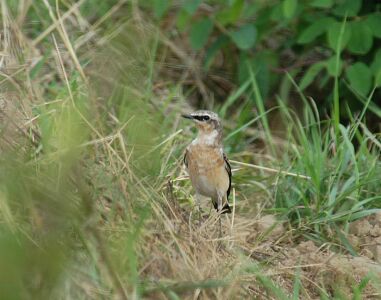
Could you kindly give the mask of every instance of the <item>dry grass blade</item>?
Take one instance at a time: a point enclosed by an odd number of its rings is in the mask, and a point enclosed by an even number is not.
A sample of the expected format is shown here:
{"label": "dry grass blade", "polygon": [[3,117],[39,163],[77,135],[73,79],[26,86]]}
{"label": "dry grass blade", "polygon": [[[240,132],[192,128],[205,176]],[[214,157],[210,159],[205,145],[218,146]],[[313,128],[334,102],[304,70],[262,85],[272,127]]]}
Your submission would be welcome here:
{"label": "dry grass blade", "polygon": [[304,179],[311,180],[311,177],[304,175],[290,172],[286,171],[280,170],[275,169],[252,164],[240,162],[235,160],[231,160],[229,161],[233,163],[242,166],[256,169],[272,173],[281,174],[283,175],[296,177]]}
{"label": "dry grass blade", "polygon": [[[65,28],[62,17],[58,14],[58,18],[56,18],[56,17],[51,6],[48,1],[49,0],[43,0],[44,4],[48,8],[50,17],[51,17],[52,21],[60,25],[56,27],[70,55],[71,56],[78,71],[85,83],[87,83],[87,78],[79,61],[77,56],[71,43],[68,35]],[[58,1],[57,3],[57,14],[58,12]]]}
{"label": "dry grass blade", "polygon": [[88,0],[79,0],[79,1],[70,7],[59,19],[55,19],[51,25],[47,28],[37,37],[32,41],[32,46],[35,47],[45,38],[59,26],[61,26],[61,22],[65,20],[78,9],[80,6]]}

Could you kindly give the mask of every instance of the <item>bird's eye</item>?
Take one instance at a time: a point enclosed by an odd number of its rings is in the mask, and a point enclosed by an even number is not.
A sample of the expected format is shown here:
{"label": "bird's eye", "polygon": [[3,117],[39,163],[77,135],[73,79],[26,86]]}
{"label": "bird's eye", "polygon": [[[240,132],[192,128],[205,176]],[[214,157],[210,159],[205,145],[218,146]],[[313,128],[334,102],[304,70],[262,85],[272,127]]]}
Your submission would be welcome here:
{"label": "bird's eye", "polygon": [[208,116],[204,116],[203,119],[205,121],[207,121],[211,118]]}

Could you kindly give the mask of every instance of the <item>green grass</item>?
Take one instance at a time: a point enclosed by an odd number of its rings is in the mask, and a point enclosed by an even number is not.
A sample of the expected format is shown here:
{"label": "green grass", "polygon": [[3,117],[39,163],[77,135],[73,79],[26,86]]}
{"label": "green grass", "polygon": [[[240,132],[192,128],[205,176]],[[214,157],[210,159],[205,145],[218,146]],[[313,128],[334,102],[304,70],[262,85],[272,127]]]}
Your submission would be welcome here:
{"label": "green grass", "polygon": [[[361,248],[352,244],[349,233],[353,221],[368,218],[381,211],[381,188],[380,135],[367,130],[365,119],[371,98],[366,99],[363,111],[344,125],[338,120],[339,96],[337,91],[333,118],[328,120],[319,115],[314,100],[304,96],[290,74],[284,75],[288,85],[300,94],[300,111],[295,111],[279,97],[277,105],[267,110],[253,70],[243,85],[236,88],[225,103],[213,106],[225,120],[225,147],[233,164],[234,215],[223,219],[224,235],[221,241],[217,238],[216,214],[205,207],[205,219],[201,228],[194,219],[192,189],[181,166],[183,151],[195,134],[181,119],[180,113],[191,109],[182,82],[175,83],[164,65],[172,57],[153,25],[137,16],[130,3],[106,1],[100,6],[90,1],[68,20],[44,37],[38,38],[52,22],[57,12],[54,1],[36,2],[26,11],[27,19],[37,22],[28,29],[28,36],[39,43],[25,45],[25,52],[37,61],[33,67],[24,67],[24,58],[9,63],[4,71],[18,70],[13,79],[1,74],[1,86],[6,96],[12,94],[17,101],[14,108],[9,106],[1,124],[0,221],[0,268],[7,271],[0,275],[0,299],[11,299],[228,299],[254,298],[283,299],[309,299],[315,297],[344,299],[349,295],[355,299],[381,293],[377,272],[372,269],[357,283],[348,271],[338,274],[339,285],[315,274],[322,272],[328,279],[333,267],[316,261],[319,269],[300,248],[303,243],[313,241],[320,249],[315,253],[358,256]],[[6,11],[3,4],[2,21],[24,32],[28,23],[13,22],[21,12],[15,5]],[[71,1],[60,4],[61,15],[72,7]],[[271,214],[277,221],[265,226],[262,219]],[[275,134],[270,126],[275,122],[284,129]],[[13,41],[21,41],[26,36],[13,34]],[[79,38],[89,38],[86,44],[78,44]],[[284,228],[276,235],[279,222]],[[88,21],[83,32],[77,29]],[[5,48],[4,53],[12,53],[13,48]],[[292,260],[294,251],[301,255]],[[91,28],[100,20],[99,28]]]}

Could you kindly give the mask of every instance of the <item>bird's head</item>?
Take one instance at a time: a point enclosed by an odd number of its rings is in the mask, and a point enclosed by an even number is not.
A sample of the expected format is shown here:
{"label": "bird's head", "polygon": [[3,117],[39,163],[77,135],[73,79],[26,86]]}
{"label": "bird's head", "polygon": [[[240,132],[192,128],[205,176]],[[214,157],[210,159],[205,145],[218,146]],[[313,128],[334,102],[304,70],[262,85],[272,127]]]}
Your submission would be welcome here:
{"label": "bird's head", "polygon": [[199,131],[200,136],[201,135],[207,135],[205,136],[211,135],[220,138],[222,134],[222,128],[220,120],[217,114],[213,112],[204,110],[200,110],[192,113],[187,114],[183,114],[182,117],[192,120],[195,124]]}

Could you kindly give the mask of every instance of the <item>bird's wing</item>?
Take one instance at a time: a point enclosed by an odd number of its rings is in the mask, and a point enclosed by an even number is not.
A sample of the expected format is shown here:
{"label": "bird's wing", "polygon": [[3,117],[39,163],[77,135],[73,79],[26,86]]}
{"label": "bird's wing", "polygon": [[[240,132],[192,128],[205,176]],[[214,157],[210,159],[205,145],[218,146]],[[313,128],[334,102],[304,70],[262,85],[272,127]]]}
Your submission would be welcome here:
{"label": "bird's wing", "polygon": [[186,148],[185,153],[183,158],[183,162],[186,167],[187,169],[188,167],[188,160],[187,159],[188,151]]}
{"label": "bird's wing", "polygon": [[225,153],[223,153],[223,156],[225,165],[225,169],[227,172],[229,176],[229,186],[227,192],[227,198],[229,197],[231,188],[231,181],[232,175],[231,166],[227,157]]}

